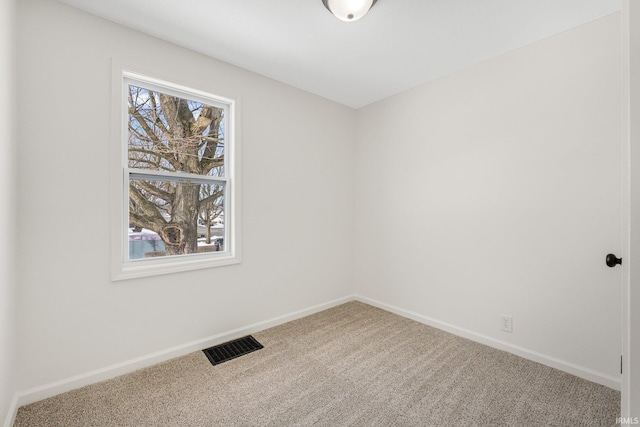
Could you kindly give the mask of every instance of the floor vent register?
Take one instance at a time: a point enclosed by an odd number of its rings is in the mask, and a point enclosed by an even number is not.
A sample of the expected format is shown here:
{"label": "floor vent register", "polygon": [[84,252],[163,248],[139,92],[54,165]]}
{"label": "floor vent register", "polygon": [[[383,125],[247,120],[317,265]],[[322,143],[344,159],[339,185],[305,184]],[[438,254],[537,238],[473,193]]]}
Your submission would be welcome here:
{"label": "floor vent register", "polygon": [[217,365],[263,348],[263,346],[254,338],[250,335],[244,337],[202,350],[211,363],[213,365]]}

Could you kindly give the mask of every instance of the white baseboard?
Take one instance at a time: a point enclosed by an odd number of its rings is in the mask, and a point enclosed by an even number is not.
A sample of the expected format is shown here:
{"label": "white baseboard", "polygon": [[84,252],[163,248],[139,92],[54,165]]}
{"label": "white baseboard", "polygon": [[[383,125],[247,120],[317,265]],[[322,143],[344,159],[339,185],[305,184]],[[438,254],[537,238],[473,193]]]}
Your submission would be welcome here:
{"label": "white baseboard", "polygon": [[14,423],[16,418],[19,405],[18,402],[18,398],[17,394],[14,394],[12,401],[8,410],[7,416],[4,423],[4,427],[12,427]]}
{"label": "white baseboard", "polygon": [[231,340],[294,320],[355,300],[365,303],[422,323],[451,333],[519,356],[563,371],[616,390],[621,390],[621,380],[584,367],[501,341],[397,307],[359,295],[350,295],[338,299],[219,334],[177,346],[61,380],[23,391],[16,392],[3,426],[12,427],[19,407],[78,388],[125,374]]}
{"label": "white baseboard", "polygon": [[355,300],[374,306],[399,315],[471,340],[483,344],[493,347],[565,372],[598,384],[620,391],[621,389],[621,378],[610,376],[603,373],[524,348],[517,346],[462,328],[416,313],[359,295],[355,295]]}
{"label": "white baseboard", "polygon": [[263,321],[180,345],[133,359],[91,371],[68,378],[16,393],[12,405],[13,414],[9,413],[5,426],[10,427],[13,423],[19,407],[31,403],[91,384],[117,377],[121,375],[197,351],[294,320],[322,311],[353,300],[355,296],[349,295],[338,299]]}

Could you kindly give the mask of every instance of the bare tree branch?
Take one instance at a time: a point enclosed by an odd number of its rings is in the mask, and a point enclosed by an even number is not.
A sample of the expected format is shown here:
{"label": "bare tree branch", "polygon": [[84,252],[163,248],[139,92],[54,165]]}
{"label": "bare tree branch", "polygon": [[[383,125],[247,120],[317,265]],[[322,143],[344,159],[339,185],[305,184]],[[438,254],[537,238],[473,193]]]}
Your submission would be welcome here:
{"label": "bare tree branch", "polygon": [[[214,168],[219,168],[221,176],[224,168],[224,143],[221,128],[224,109],[154,91],[130,86],[129,95],[129,138],[128,150],[129,164],[143,169],[164,170],[209,175]],[[148,228],[158,233],[165,243],[168,255],[197,252],[197,221],[199,216],[206,218],[216,218],[224,213],[224,187],[219,185],[205,186],[177,182],[169,184],[166,180],[153,181],[143,179],[130,182],[130,222],[139,227]]]}

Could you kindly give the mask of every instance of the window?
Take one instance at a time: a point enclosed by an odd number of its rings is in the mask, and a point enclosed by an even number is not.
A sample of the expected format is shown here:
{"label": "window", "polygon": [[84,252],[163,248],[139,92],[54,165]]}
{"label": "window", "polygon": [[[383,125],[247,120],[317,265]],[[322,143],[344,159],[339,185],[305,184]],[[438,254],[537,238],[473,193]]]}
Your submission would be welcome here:
{"label": "window", "polygon": [[121,157],[122,196],[120,205],[122,218],[120,232],[120,266],[116,268],[114,279],[136,277],[222,265],[239,262],[237,243],[235,162],[235,103],[231,100],[159,80],[124,72],[121,87],[122,128]]}

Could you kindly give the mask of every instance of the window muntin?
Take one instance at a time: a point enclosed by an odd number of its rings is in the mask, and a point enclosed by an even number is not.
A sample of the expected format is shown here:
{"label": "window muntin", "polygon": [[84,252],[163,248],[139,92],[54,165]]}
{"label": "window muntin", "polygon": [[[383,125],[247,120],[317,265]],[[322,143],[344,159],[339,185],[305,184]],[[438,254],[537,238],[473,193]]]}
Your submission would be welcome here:
{"label": "window muntin", "polygon": [[123,162],[125,166],[126,192],[126,243],[123,253],[125,266],[153,265],[195,258],[229,258],[234,256],[231,228],[229,162],[228,147],[231,143],[233,104],[228,101],[154,80],[125,74],[124,84],[125,94],[126,158]]}

